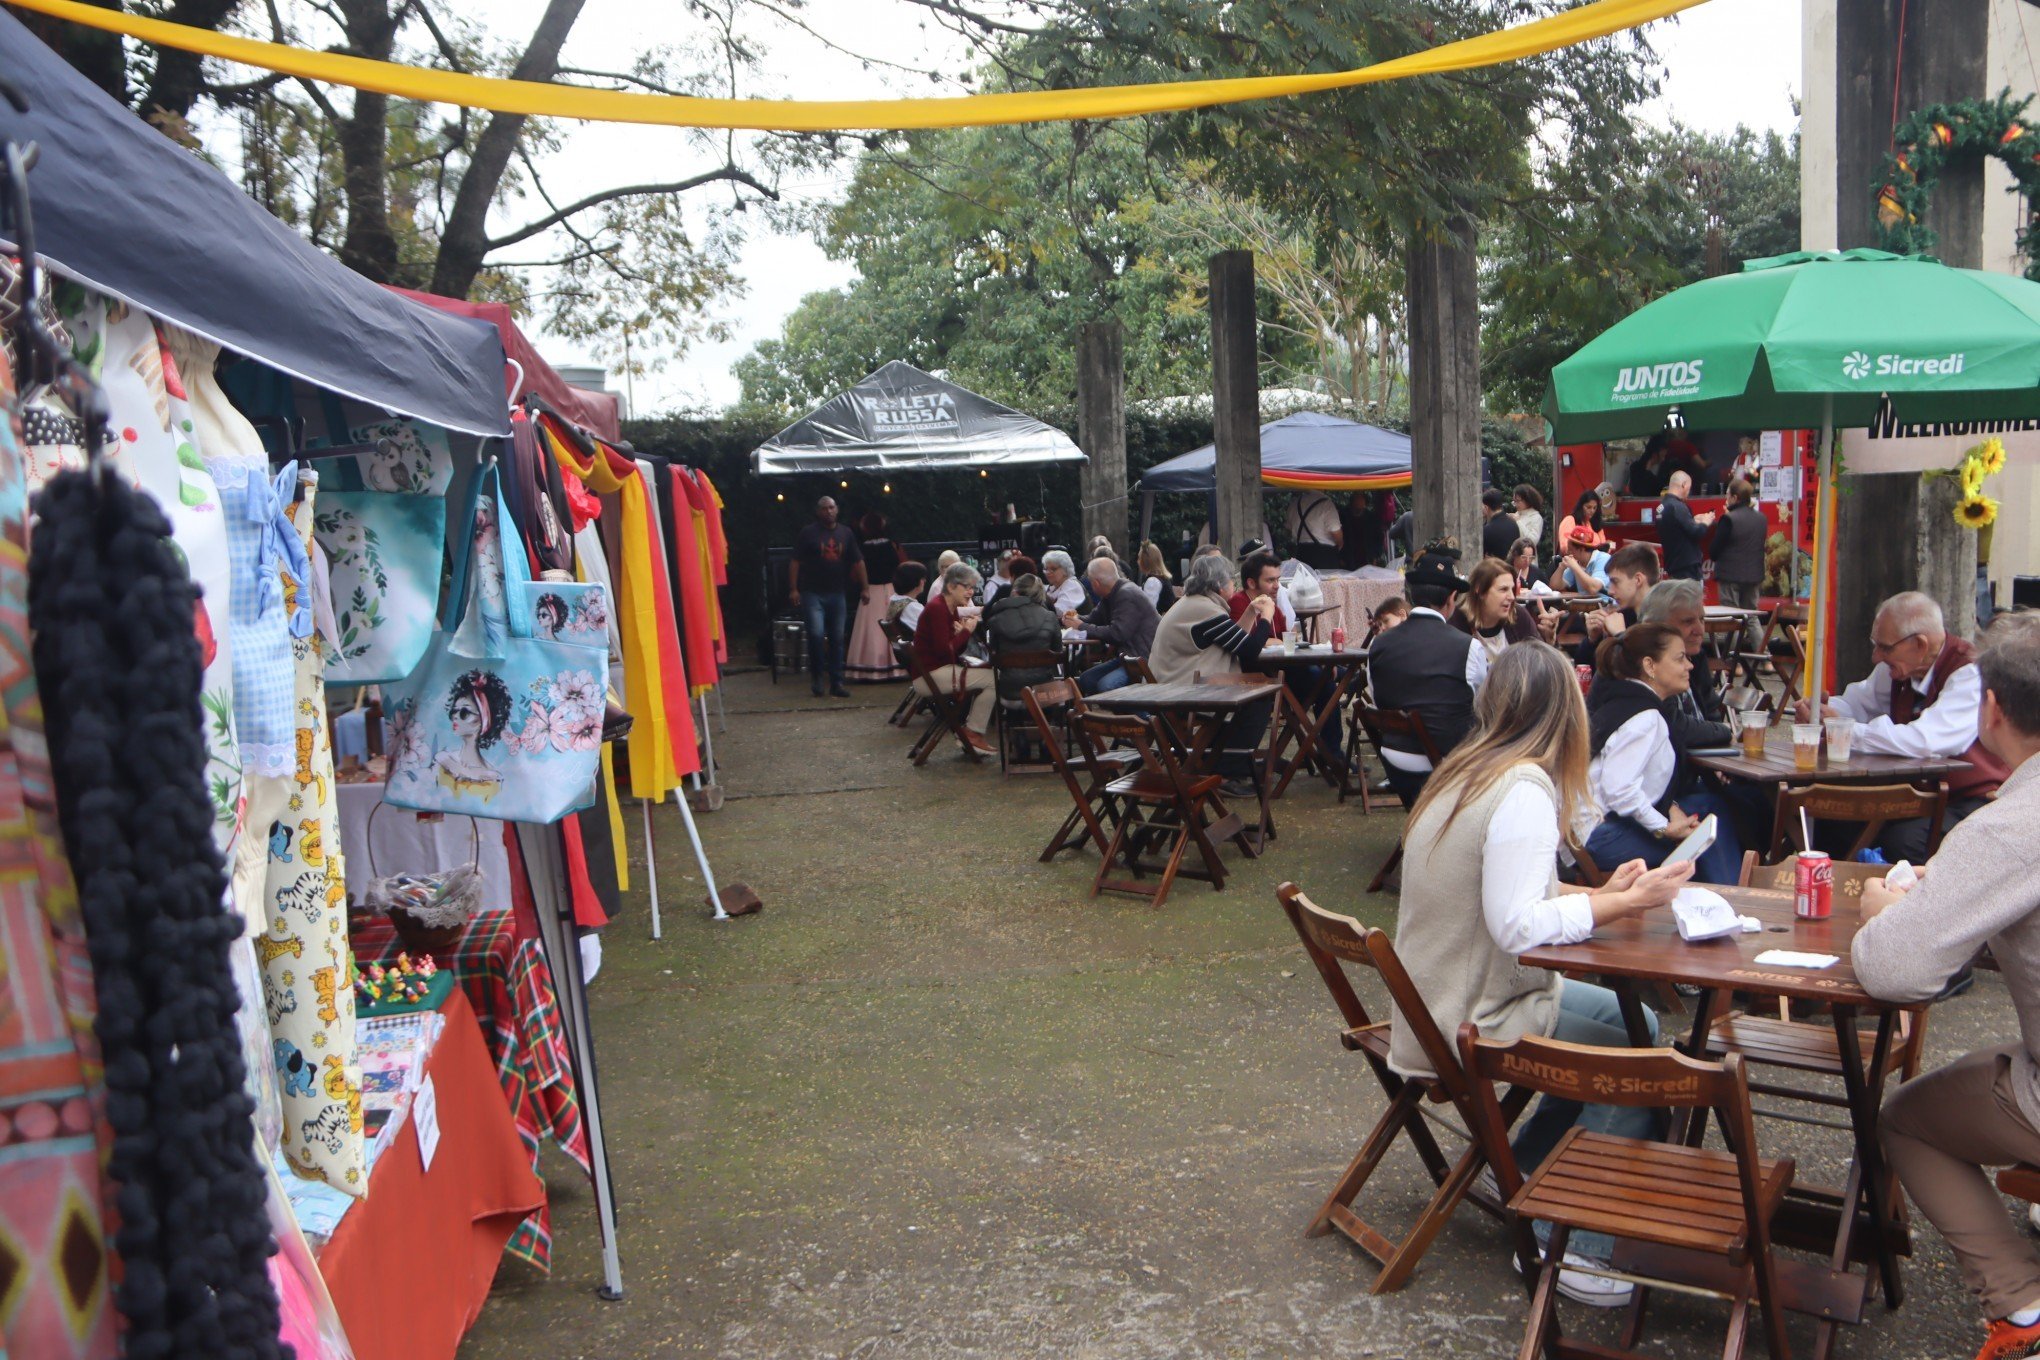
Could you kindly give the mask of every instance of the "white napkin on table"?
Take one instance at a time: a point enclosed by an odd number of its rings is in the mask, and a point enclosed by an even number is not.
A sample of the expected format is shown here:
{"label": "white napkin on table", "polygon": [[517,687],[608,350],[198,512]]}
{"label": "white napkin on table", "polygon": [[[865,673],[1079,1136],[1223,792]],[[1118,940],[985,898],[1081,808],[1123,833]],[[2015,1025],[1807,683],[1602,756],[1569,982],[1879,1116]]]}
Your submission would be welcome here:
{"label": "white napkin on table", "polygon": [[1672,904],[1676,922],[1682,939],[1687,942],[1699,942],[1761,929],[1761,924],[1753,918],[1739,916],[1722,895],[1704,887],[1690,886],[1682,888]]}
{"label": "white napkin on table", "polygon": [[1767,965],[1813,969],[1827,968],[1839,962],[1839,956],[1820,953],[1783,950],[1769,950],[1756,955],[1754,962]]}

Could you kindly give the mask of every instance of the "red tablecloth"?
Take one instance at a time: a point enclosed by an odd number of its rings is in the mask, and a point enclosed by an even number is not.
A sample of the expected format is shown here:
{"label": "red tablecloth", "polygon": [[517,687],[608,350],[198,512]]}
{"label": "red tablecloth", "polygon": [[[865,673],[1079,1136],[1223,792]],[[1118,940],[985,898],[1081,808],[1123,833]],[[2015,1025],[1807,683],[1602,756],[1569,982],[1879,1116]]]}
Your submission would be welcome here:
{"label": "red tablecloth", "polygon": [[[478,1019],[502,1089],[535,1170],[543,1142],[548,1138],[588,1170],[590,1158],[551,973],[539,940],[519,934],[512,911],[507,908],[475,916],[457,947],[435,956],[438,965],[453,970]],[[542,1202],[511,1238],[508,1252],[544,1271],[550,1268],[549,1210]],[[352,941],[358,968],[393,959],[401,947],[386,919],[377,919],[356,925]]]}
{"label": "red tablecloth", "polygon": [[506,1242],[531,1212],[545,1205],[545,1192],[498,1088],[489,1054],[465,994],[455,990],[442,1005],[446,1026],[428,1059],[426,1071],[434,1086],[441,1137],[430,1172],[423,1169],[415,1121],[409,1116],[370,1174],[369,1195],[345,1214],[317,1261],[358,1360],[450,1360],[485,1302]]}

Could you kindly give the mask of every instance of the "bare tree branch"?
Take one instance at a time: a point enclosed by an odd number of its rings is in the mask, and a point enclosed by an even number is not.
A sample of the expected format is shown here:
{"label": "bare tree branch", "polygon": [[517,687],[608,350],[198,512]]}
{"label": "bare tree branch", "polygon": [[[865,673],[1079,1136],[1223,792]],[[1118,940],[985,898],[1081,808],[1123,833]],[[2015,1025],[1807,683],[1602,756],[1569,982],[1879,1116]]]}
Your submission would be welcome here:
{"label": "bare tree branch", "polygon": [[649,195],[681,193],[713,182],[730,181],[747,185],[766,198],[777,201],[778,193],[738,166],[726,165],[682,181],[668,183],[627,186],[598,192],[505,234],[486,238],[487,249],[494,250],[526,240],[564,222],[584,210],[616,199]]}

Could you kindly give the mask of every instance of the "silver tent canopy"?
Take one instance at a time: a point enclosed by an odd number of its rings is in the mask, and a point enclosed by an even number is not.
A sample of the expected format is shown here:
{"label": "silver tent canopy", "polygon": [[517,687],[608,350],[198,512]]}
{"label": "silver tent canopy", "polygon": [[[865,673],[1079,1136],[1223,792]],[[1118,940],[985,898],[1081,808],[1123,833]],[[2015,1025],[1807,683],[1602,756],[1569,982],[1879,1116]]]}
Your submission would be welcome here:
{"label": "silver tent canopy", "polygon": [[824,473],[982,468],[1084,460],[1085,455],[1066,434],[1045,423],[899,361],[892,361],[766,441],[752,455],[753,472],[764,474]]}

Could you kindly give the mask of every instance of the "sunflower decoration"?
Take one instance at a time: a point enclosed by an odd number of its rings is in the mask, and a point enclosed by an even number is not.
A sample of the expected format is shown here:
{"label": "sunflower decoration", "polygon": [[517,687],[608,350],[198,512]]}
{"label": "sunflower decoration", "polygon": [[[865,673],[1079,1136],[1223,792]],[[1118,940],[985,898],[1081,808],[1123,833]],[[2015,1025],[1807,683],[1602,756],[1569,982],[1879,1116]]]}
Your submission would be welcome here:
{"label": "sunflower decoration", "polygon": [[1964,527],[1977,530],[1987,529],[1995,522],[2000,503],[1991,497],[1977,494],[1964,496],[1954,509],[1955,520]]}
{"label": "sunflower decoration", "polygon": [[2003,471],[2006,464],[2006,451],[2000,438],[1991,437],[1978,446],[1973,453],[1984,475],[1995,475]]}

